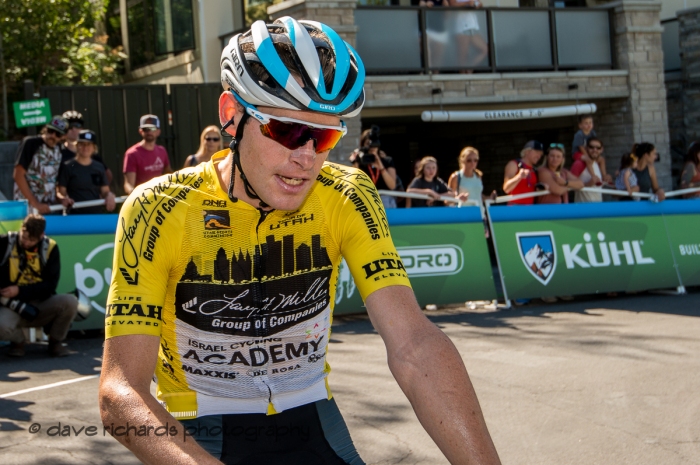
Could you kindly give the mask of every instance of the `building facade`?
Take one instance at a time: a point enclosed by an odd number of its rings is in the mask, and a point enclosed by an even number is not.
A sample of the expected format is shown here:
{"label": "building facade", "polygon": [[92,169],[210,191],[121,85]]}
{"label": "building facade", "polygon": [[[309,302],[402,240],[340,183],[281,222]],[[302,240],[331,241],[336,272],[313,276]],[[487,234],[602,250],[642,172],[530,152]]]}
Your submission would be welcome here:
{"label": "building facade", "polygon": [[[358,144],[361,130],[375,123],[381,127],[382,148],[392,157],[405,184],[411,181],[415,161],[428,154],[438,157],[441,177],[446,178],[457,166],[457,157],[462,147],[469,145],[479,149],[485,187],[489,191],[500,187],[506,162],[517,157],[525,141],[533,139],[570,146],[577,128],[576,116],[551,118],[441,123],[422,122],[423,111],[475,110],[498,114],[505,110],[523,110],[594,103],[598,109],[594,117],[596,133],[604,141],[608,172],[615,173],[622,154],[628,152],[634,142],[648,141],[656,145],[660,157],[657,168],[662,186],[668,189],[675,187],[673,182],[662,37],[666,37],[660,19],[668,11],[667,0],[622,0],[614,1],[576,0],[483,0],[484,9],[440,8],[429,9],[411,5],[411,0],[388,0],[384,6],[365,6],[354,0],[288,0],[268,6],[267,13],[273,19],[284,16],[321,21],[336,29],[362,55],[367,71],[366,104],[360,116],[348,122],[349,134],[330,157],[343,163]],[[127,80],[137,83],[197,83],[218,81],[220,49],[233,32],[244,27],[243,4],[228,0],[192,1],[193,49],[171,53],[150,64],[130,67]],[[128,36],[131,16],[120,11],[123,36]]]}

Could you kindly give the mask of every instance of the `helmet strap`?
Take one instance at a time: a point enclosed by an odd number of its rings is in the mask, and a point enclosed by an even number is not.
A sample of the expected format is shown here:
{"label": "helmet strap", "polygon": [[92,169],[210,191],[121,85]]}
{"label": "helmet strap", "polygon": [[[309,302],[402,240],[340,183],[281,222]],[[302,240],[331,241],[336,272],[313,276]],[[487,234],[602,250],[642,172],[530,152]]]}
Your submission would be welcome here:
{"label": "helmet strap", "polygon": [[[240,120],[236,129],[236,134],[229,145],[232,153],[231,176],[228,192],[228,196],[232,202],[237,202],[238,198],[233,195],[235,176],[235,169],[238,168],[240,175],[247,196],[253,199],[259,199],[259,208],[265,208],[269,206],[259,197],[248,181],[241,165],[239,148],[243,135],[244,127],[249,116],[245,111]],[[233,123],[233,118],[222,127],[222,132]]]}

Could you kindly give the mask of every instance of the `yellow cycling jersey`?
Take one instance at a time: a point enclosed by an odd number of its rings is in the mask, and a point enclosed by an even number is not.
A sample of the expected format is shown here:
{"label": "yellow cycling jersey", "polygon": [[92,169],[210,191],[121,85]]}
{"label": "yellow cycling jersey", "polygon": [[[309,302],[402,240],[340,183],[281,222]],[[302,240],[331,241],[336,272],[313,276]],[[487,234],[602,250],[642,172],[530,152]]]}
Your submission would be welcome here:
{"label": "yellow cycling jersey", "polygon": [[325,381],[330,369],[325,358],[329,337],[339,265],[343,256],[363,298],[374,291],[392,285],[411,286],[391,239],[385,212],[372,181],[359,169],[326,163],[301,207],[296,211],[262,211],[242,201],[232,202],[218,180],[216,166],[228,153],[220,152],[209,162],[154,179],[136,188],[121,210],[115,240],[114,271],[106,308],[106,338],[136,334],[160,336],[161,344],[157,367],[158,397],[174,417],[183,419],[212,414],[245,413],[274,413],[332,396]]}

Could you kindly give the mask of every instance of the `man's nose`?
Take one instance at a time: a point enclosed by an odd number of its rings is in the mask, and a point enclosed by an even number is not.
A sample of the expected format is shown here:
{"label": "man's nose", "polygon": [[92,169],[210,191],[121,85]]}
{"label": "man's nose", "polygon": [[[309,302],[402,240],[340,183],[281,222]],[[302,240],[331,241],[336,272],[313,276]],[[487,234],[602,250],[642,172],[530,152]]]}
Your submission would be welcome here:
{"label": "man's nose", "polygon": [[316,158],[315,144],[313,139],[310,139],[302,146],[291,152],[291,156],[292,160],[300,165],[304,169],[310,169],[314,163]]}

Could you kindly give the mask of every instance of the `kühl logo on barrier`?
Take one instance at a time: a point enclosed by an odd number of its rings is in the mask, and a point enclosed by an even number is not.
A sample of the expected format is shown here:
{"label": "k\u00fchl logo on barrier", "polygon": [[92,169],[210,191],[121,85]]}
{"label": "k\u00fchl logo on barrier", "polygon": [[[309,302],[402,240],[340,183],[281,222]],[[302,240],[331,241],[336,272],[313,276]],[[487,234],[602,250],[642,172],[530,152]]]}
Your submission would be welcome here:
{"label": "k\u00fchl logo on barrier", "polygon": [[556,257],[554,235],[550,230],[545,232],[538,232],[516,233],[516,238],[521,258],[525,266],[532,275],[545,286],[547,285],[553,276],[556,269]]}

